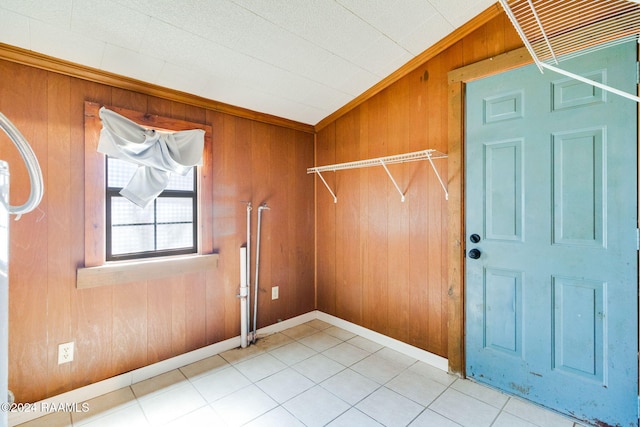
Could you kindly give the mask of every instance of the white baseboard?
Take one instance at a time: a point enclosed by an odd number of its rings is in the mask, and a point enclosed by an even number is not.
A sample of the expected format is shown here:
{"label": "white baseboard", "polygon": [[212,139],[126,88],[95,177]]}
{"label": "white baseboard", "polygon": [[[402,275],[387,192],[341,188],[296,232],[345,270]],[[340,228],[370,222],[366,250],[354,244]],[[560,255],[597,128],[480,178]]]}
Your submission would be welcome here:
{"label": "white baseboard", "polygon": [[[58,404],[82,403],[99,396],[156,376],[240,346],[240,336],[238,336],[162,361],[55,396],[43,400],[34,404],[34,408],[50,408]],[[313,311],[260,329],[256,332],[262,335],[276,333],[294,327],[312,320],[318,319],[351,332],[429,364],[446,372],[449,368],[447,359],[339,318],[319,311]],[[10,412],[9,417],[9,426],[15,426],[48,414],[50,412],[41,412],[36,410],[31,412]]]}
{"label": "white baseboard", "polygon": [[397,351],[413,358],[421,361],[447,372],[448,370],[448,359],[442,357],[392,338],[371,330],[320,311],[316,311],[316,318],[356,334]]}

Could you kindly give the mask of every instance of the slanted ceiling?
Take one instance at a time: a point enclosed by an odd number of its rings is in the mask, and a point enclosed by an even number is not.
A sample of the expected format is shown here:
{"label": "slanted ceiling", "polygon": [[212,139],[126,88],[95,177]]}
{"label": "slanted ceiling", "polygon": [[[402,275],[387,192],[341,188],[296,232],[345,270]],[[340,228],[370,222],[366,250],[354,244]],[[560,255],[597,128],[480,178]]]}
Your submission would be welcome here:
{"label": "slanted ceiling", "polygon": [[314,125],[350,102],[493,4],[494,0],[168,0],[0,0],[0,42],[82,65],[255,111]]}

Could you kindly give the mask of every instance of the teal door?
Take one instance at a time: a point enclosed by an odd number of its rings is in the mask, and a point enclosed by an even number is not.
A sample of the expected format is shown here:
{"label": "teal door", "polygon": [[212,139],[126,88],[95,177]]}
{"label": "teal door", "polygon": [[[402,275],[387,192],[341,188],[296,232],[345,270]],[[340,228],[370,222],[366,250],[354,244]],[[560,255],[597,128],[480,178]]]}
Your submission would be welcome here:
{"label": "teal door", "polygon": [[[638,426],[638,361],[637,178],[637,107],[634,102],[548,71],[543,74],[533,65],[475,81],[466,86],[466,309],[466,372],[469,377],[569,415],[600,425]],[[636,46],[633,42],[563,62],[562,68],[635,94]]]}

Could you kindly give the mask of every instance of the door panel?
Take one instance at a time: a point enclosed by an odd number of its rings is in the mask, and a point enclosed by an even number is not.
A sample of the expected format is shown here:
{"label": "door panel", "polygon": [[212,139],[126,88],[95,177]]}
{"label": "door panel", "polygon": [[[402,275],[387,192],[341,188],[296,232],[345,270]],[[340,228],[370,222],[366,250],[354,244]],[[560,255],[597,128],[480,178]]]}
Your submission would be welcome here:
{"label": "door panel", "polygon": [[578,245],[605,247],[604,232],[606,205],[606,184],[605,167],[606,153],[604,143],[605,128],[570,131],[552,135],[553,163],[553,240],[554,244]]}
{"label": "door panel", "polygon": [[553,319],[553,368],[574,375],[578,375],[584,378],[606,386],[607,382],[604,377],[605,367],[605,354],[607,343],[603,334],[606,329],[606,320],[604,300],[606,293],[606,283],[573,278],[553,277],[553,304],[554,308]]}
{"label": "door panel", "polygon": [[484,298],[485,302],[484,325],[485,347],[514,356],[522,356],[522,272],[488,268],[485,271]]}
{"label": "door panel", "polygon": [[[578,418],[593,422],[636,426],[638,421],[637,257],[636,242],[637,214],[637,104],[580,82],[529,66],[472,82],[466,86],[466,212],[465,317],[467,376]],[[631,43],[562,62],[564,68],[629,92],[635,91],[636,45]],[[481,240],[473,244],[470,235],[477,234]]]}
{"label": "door panel", "polygon": [[523,140],[500,142],[487,144],[485,148],[485,229],[486,239],[518,241],[522,241],[522,216],[523,212],[522,197],[522,144]]}

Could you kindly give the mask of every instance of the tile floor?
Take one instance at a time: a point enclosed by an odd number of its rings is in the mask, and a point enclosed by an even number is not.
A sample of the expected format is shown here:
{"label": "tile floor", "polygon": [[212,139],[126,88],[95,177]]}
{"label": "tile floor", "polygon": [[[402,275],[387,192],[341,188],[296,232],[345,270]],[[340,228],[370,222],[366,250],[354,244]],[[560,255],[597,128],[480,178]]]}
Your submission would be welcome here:
{"label": "tile floor", "polygon": [[572,420],[467,380],[463,380],[388,348],[319,320],[314,320],[281,332],[263,337],[247,349],[235,349],[93,399],[88,402],[90,409],[87,413],[54,413],[21,425],[25,427],[45,426],[49,427],[84,426],[88,427],[209,426],[349,426],[456,426],[531,427],[536,426],[577,427]]}

